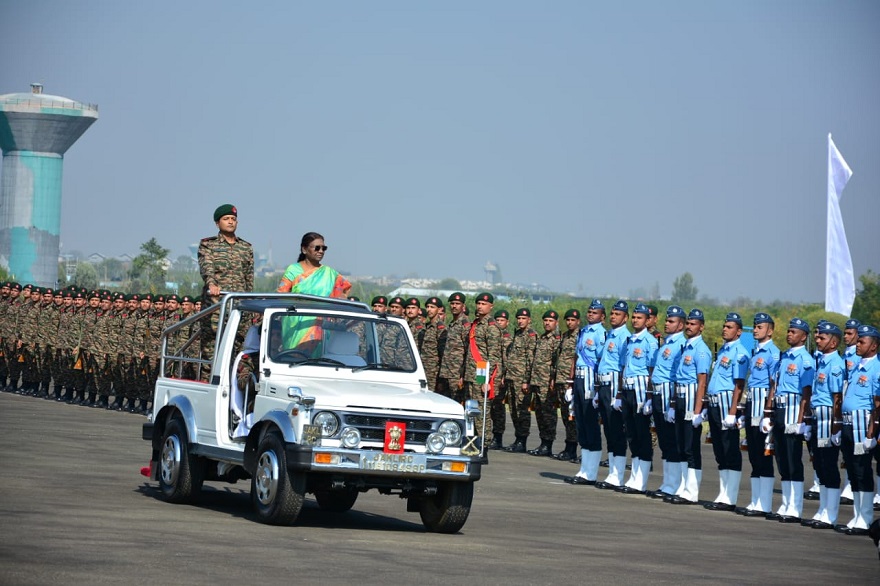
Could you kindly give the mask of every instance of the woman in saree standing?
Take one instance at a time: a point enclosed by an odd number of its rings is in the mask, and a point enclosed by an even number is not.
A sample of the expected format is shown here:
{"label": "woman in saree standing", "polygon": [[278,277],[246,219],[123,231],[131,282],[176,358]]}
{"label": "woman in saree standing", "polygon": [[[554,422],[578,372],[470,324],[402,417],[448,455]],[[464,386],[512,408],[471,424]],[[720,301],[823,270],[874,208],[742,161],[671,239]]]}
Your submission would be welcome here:
{"label": "woman in saree standing", "polygon": [[[309,232],[303,235],[301,242],[301,251],[296,263],[290,265],[286,270],[276,291],[284,293],[290,292],[345,299],[353,286],[335,270],[321,262],[328,248],[321,233]],[[286,328],[283,335],[285,348],[292,348],[313,342],[313,349],[318,347],[321,336],[321,326],[311,319],[309,324],[301,323],[295,328]]]}

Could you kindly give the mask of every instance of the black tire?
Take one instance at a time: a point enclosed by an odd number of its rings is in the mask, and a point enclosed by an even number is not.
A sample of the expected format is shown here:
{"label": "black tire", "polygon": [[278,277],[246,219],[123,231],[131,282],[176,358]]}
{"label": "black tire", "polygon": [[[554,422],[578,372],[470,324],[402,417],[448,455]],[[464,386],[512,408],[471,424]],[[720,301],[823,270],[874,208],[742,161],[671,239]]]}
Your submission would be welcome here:
{"label": "black tire", "polygon": [[195,501],[200,492],[204,478],[202,462],[196,457],[192,456],[189,452],[188,440],[185,425],[181,419],[175,418],[169,421],[162,439],[159,457],[159,485],[164,500],[173,503],[186,503]]}
{"label": "black tire", "polygon": [[330,512],[341,513],[349,511],[354,505],[358,497],[359,493],[353,490],[341,490],[337,491],[323,491],[315,492],[315,499],[320,509]]}
{"label": "black tire", "polygon": [[422,522],[428,531],[440,533],[456,533],[463,527],[469,515],[473,497],[473,482],[444,482],[439,486],[437,494],[424,498],[420,511]]}
{"label": "black tire", "polygon": [[290,525],[295,522],[303,506],[305,490],[305,474],[291,474],[287,467],[284,439],[276,431],[265,434],[258,446],[256,467],[251,482],[251,498],[258,520],[263,523],[277,525]]}

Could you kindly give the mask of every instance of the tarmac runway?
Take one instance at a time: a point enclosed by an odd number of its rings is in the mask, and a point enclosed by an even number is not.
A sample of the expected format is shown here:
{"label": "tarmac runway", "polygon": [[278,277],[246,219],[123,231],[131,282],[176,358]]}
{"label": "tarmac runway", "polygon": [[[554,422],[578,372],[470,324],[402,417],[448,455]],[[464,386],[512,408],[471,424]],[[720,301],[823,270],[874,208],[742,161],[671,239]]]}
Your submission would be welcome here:
{"label": "tarmac runway", "polygon": [[[706,510],[698,506],[674,506],[648,498],[564,484],[563,478],[577,472],[577,465],[527,455],[493,452],[476,489],[471,515],[459,535],[440,535],[425,532],[417,513],[407,513],[404,500],[371,492],[360,496],[352,512],[338,514],[322,512],[309,496],[296,527],[272,527],[255,522],[251,513],[248,481],[232,485],[207,482],[200,505],[172,505],[160,501],[157,486],[138,473],[149,459],[149,444],[141,439],[142,416],[73,406],[0,392],[0,584],[233,584],[262,583],[383,584],[714,583],[725,582],[791,584],[875,582],[880,571],[876,549],[870,539]],[[710,446],[704,444],[701,498],[712,500],[718,492],[718,476]],[[746,457],[739,505],[748,502],[748,465]],[[661,481],[658,451],[648,488],[656,488]],[[804,516],[813,516],[818,502],[804,501]],[[841,505],[840,518],[845,523],[852,515],[852,506]],[[528,447],[539,443],[534,432]]]}

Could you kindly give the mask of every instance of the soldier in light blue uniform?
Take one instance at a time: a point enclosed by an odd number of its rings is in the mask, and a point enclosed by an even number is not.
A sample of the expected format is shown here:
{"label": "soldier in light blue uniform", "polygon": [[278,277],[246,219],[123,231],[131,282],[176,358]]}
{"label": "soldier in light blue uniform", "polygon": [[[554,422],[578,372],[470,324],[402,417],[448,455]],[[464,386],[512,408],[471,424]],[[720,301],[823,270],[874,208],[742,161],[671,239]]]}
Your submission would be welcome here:
{"label": "soldier in light blue uniform", "polygon": [[[859,321],[854,319],[850,319],[845,323],[843,340],[845,347],[843,355],[846,370],[845,381],[848,383],[852,371],[858,363],[860,359],[856,354],[856,345],[858,338],[858,328],[862,325]],[[847,478],[847,480],[841,493],[841,504],[853,504],[851,486]],[[846,391],[846,384],[844,390],[844,395]]]}
{"label": "soldier in light blue uniform", "polygon": [[830,529],[835,525],[839,508],[840,496],[839,447],[831,442],[833,418],[835,410],[839,412],[846,369],[844,362],[837,350],[842,338],[842,332],[838,326],[827,321],[818,327],[816,343],[819,354],[813,381],[810,405],[812,416],[810,426],[805,437],[810,445],[813,456],[813,467],[819,479],[819,509],[812,519],[804,519],[800,524],[819,529]]}
{"label": "soldier in light blue uniform", "polygon": [[651,388],[648,393],[651,399],[658,446],[660,450],[663,463],[663,481],[659,489],[646,493],[653,498],[662,498],[672,496],[678,491],[682,478],[686,476],[687,462],[683,463],[685,470],[681,469],[682,463],[677,447],[674,420],[667,419],[670,410],[675,404],[674,374],[678,367],[685,341],[684,330],[686,314],[681,307],[673,305],[667,308],[665,326],[666,337],[663,347],[659,349],[651,379]]}
{"label": "soldier in light blue uniform", "polygon": [[751,475],[751,503],[743,509],[736,509],[737,513],[747,517],[765,517],[771,510],[773,489],[775,481],[773,455],[766,452],[768,434],[761,429],[762,418],[771,416],[772,410],[765,410],[768,395],[775,382],[780,356],[780,352],[772,339],[775,323],[768,313],[760,312],[754,315],[753,335],[757,345],[753,351],[750,361],[750,368],[747,382],[748,392],[744,420],[749,458],[752,470]]}
{"label": "soldier in light blue uniform", "polygon": [[622,412],[626,437],[632,457],[631,474],[625,485],[617,490],[627,494],[645,494],[653,456],[650,422],[653,406],[648,397],[649,383],[656,359],[658,342],[646,327],[651,310],[644,304],[638,303],[633,311],[631,320],[634,332],[628,339],[623,359],[623,367],[622,387],[617,396],[622,402]]}
{"label": "soldier in light blue uniform", "polygon": [[598,395],[595,374],[606,339],[606,331],[603,325],[606,315],[604,304],[598,299],[593,299],[587,311],[587,325],[580,330],[576,346],[576,358],[573,375],[573,409],[577,431],[578,442],[581,448],[581,468],[575,476],[566,479],[570,484],[581,485],[596,485],[599,463],[602,451],[601,431],[598,420]]}
{"label": "soldier in light blue uniform", "polygon": [[840,443],[853,493],[854,518],[845,525],[836,525],[834,530],[851,535],[867,535],[873,516],[874,477],[871,467],[873,451],[877,449],[877,438],[880,431],[880,364],[876,356],[880,345],[880,333],[875,326],[863,324],[858,329],[857,356],[861,359],[851,373],[850,380],[842,403],[840,417],[835,416],[832,439],[834,443]]}
{"label": "soldier in light blue uniform", "polygon": [[782,480],[782,503],[777,512],[768,514],[766,519],[789,523],[800,523],[803,503],[804,468],[802,459],[803,449],[803,435],[806,430],[804,419],[811,392],[814,373],[814,360],[804,345],[810,333],[809,323],[796,317],[790,321],[787,333],[788,350],[781,355],[775,388],[771,389],[765,409],[773,409],[773,419],[766,417],[762,420],[762,429],[768,432],[772,429],[777,467]]}
{"label": "soldier in light blue uniform", "polygon": [[719,511],[735,511],[742,471],[742,455],[739,445],[740,427],[737,421],[736,413],[745,384],[749,363],[748,353],[740,342],[743,326],[741,316],[735,312],[731,312],[726,315],[722,330],[723,345],[717,355],[707,389],[708,403],[708,418],[714,454],[719,470],[720,491],[714,501],[705,505],[705,509]]}
{"label": "soldier in light blue uniform", "polygon": [[623,427],[622,400],[617,397],[621,387],[621,374],[626,343],[631,333],[626,326],[629,315],[629,307],[626,301],[618,300],[612,308],[610,319],[612,329],[608,334],[602,351],[597,369],[598,389],[598,403],[601,404],[603,425],[609,461],[609,471],[605,481],[597,482],[596,487],[602,489],[614,489],[623,485],[626,462],[626,439]]}
{"label": "soldier in light blue uniform", "polygon": [[711,364],[711,352],[702,338],[705,319],[702,310],[694,308],[689,312],[685,326],[686,341],[675,377],[676,385],[676,404],[672,413],[667,413],[668,418],[675,421],[677,446],[683,462],[687,462],[687,467],[682,466],[683,477],[675,495],[664,498],[664,502],[675,504],[688,505],[698,504],[699,490],[702,475],[701,446],[702,424],[706,416],[704,401]]}

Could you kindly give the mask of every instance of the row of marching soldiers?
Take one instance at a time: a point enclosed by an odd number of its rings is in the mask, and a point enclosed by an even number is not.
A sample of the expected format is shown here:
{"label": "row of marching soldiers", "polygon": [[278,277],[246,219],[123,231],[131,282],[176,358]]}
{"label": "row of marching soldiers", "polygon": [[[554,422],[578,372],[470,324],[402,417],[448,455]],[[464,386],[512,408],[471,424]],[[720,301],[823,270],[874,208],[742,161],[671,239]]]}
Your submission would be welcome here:
{"label": "row of marching soldiers", "polygon": [[[587,325],[578,333],[571,397],[581,452],[581,470],[566,482],[631,494],[642,494],[678,505],[697,505],[702,476],[701,435],[707,421],[721,485],[719,495],[704,508],[823,529],[831,528],[849,535],[867,535],[876,501],[873,459],[877,459],[877,477],[880,484],[880,454],[876,445],[880,426],[880,362],[877,358],[880,335],[876,327],[849,320],[844,329],[827,321],[820,322],[813,333],[806,321],[796,317],[789,322],[786,337],[788,348],[782,352],[773,344],[774,319],[766,313],[756,313],[753,322],[756,347],[750,354],[740,341],[744,323],[739,313],[729,312],[722,327],[723,345],[714,358],[702,337],[705,319],[702,310],[670,306],[667,311],[662,345],[647,329],[650,308],[638,303],[631,314],[626,301],[616,301],[610,312],[610,331],[604,328],[605,306],[595,299],[588,310]],[[803,443],[807,442],[819,483],[819,509],[811,519],[802,518],[804,494]],[[837,524],[841,492],[839,458],[842,453],[852,492],[853,517],[847,524]],[[736,507],[742,471],[741,433],[744,428],[751,469],[751,498],[748,506]],[[655,429],[663,463],[663,481],[658,490],[646,490],[653,459],[651,428]],[[774,462],[781,478],[782,504],[773,512]],[[604,480],[598,480],[603,434],[608,454],[608,474]],[[811,355],[805,347],[811,332],[815,337],[817,352]],[[631,473],[625,481],[627,447],[632,455]]]}
{"label": "row of marching soldiers", "polygon": [[[158,372],[161,335],[165,327],[199,311],[199,300],[188,296],[114,293],[107,291],[87,291],[73,287],[58,290],[8,282],[0,285],[0,390],[86,406],[147,414]],[[188,378],[195,378],[196,373],[189,373]],[[180,331],[181,336],[191,333]]]}

